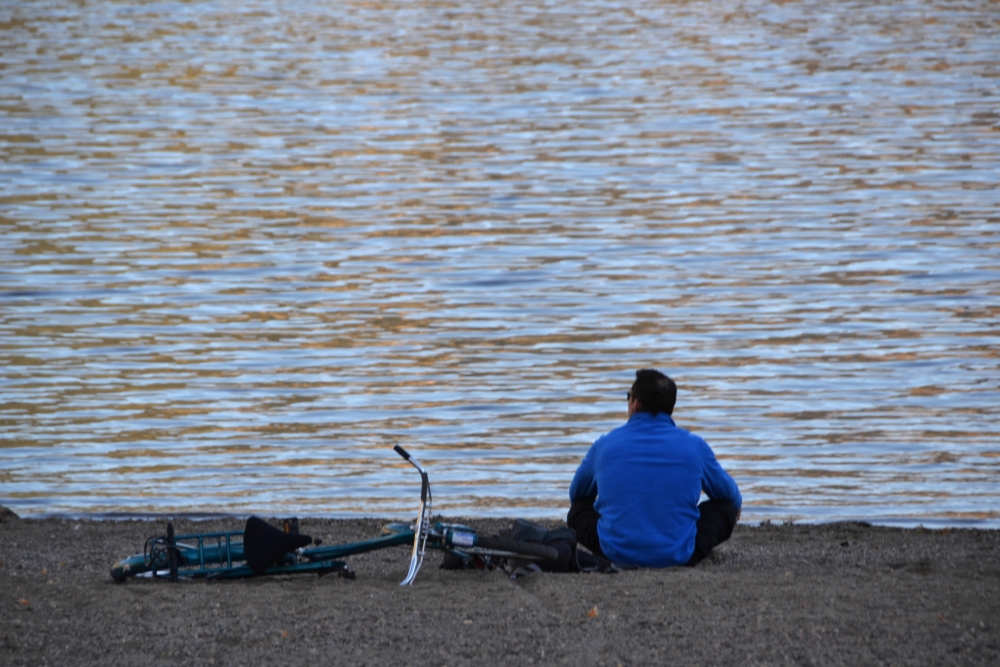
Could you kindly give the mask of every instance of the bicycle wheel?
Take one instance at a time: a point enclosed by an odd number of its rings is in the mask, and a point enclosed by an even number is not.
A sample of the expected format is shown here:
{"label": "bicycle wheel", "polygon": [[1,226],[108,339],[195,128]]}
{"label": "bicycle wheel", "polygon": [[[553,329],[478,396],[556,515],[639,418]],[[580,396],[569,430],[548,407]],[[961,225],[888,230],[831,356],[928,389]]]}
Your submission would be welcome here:
{"label": "bicycle wheel", "polygon": [[131,577],[148,572],[153,569],[154,566],[146,561],[144,554],[136,554],[121,561],[112,566],[111,571],[111,576],[114,580],[119,582]]}
{"label": "bicycle wheel", "polygon": [[502,537],[486,536],[478,535],[476,542],[476,547],[467,551],[484,555],[546,561],[558,559],[559,553],[556,548],[538,543],[529,543]]}

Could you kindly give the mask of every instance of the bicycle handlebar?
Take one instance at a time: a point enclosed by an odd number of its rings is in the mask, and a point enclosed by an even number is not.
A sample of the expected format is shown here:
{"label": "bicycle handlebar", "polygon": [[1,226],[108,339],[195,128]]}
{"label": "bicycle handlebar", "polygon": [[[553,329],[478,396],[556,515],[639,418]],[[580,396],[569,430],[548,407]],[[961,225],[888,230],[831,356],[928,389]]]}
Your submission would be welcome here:
{"label": "bicycle handlebar", "polygon": [[403,458],[408,461],[412,458],[410,457],[409,453],[400,446],[396,444],[393,448],[395,452],[399,454]]}

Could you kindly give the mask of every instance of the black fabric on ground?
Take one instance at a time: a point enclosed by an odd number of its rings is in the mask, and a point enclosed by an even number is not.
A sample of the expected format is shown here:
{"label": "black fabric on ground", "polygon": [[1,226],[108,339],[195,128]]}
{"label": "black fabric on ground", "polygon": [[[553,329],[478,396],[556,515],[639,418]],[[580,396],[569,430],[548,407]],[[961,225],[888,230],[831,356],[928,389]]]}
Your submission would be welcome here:
{"label": "black fabric on ground", "polygon": [[245,525],[243,546],[247,564],[255,574],[262,574],[270,567],[280,562],[284,556],[298,548],[306,546],[312,542],[312,538],[307,535],[286,533],[282,530],[255,516],[251,516]]}
{"label": "black fabric on ground", "polygon": [[574,570],[576,563],[575,554],[577,541],[575,532],[570,527],[559,527],[552,529],[548,529],[541,525],[525,519],[516,519],[508,529],[501,531],[501,535],[517,541],[542,544],[555,548],[559,555],[555,561],[542,561],[537,563],[541,571],[548,572],[569,572]]}

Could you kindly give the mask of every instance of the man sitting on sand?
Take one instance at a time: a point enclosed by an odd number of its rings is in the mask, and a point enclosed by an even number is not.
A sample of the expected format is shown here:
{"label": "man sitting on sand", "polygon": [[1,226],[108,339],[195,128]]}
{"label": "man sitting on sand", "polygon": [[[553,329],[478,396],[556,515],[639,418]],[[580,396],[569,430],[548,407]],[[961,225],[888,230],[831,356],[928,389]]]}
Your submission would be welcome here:
{"label": "man sitting on sand", "polygon": [[[705,440],[677,426],[671,417],[678,393],[674,381],[657,370],[640,369],[628,395],[628,422],[596,440],[579,467],[570,486],[571,507],[566,521],[576,532],[578,542],[597,555],[624,566],[664,567],[680,565],[694,566],[729,537],[741,513],[742,498],[734,480],[722,468]],[[710,498],[698,505],[702,490]]]}

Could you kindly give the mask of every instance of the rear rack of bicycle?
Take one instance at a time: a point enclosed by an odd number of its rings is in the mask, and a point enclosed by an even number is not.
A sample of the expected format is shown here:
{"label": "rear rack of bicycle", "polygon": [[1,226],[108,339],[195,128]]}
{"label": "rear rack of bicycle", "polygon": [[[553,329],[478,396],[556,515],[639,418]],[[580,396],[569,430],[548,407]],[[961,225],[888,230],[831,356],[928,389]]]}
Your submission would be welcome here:
{"label": "rear rack of bicycle", "polygon": [[[165,536],[150,537],[146,542],[144,550],[144,564],[148,571],[136,576],[170,579],[176,581],[180,578],[228,579],[248,577],[256,575],[247,563],[244,548],[244,532],[238,531],[176,535],[170,522]],[[266,574],[289,574],[312,573],[323,574],[336,571],[348,572],[347,563],[339,560],[300,560],[292,553],[288,553],[281,561],[267,569]],[[290,529],[297,531],[296,520],[291,526],[286,522],[286,530]]]}

